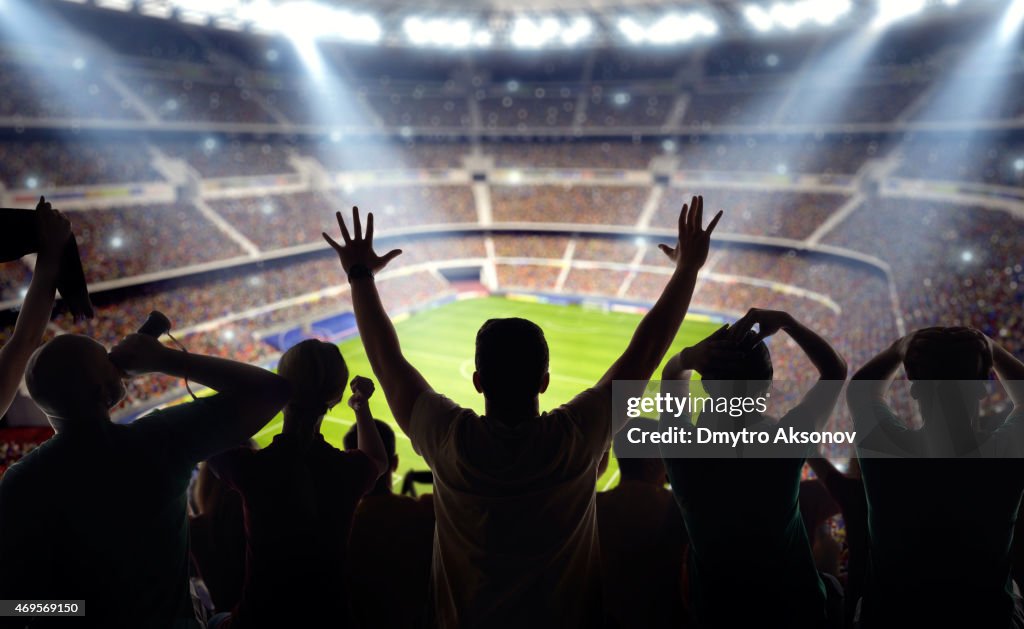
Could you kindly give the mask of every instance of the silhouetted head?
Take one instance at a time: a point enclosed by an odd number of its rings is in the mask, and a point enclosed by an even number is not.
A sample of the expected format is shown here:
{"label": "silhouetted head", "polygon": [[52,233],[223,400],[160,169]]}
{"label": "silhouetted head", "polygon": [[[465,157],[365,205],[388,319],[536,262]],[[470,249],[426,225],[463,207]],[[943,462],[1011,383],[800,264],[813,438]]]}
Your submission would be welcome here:
{"label": "silhouetted head", "polygon": [[[398,464],[398,456],[396,452],[396,439],[395,434],[391,427],[386,423],[380,420],[375,419],[374,422],[383,442],[386,453],[391,464],[391,471],[396,471]],[[350,450],[358,449],[358,426],[353,424],[343,437],[343,444],[345,449]]]}
{"label": "silhouetted head", "polygon": [[536,324],[521,318],[489,319],[477,332],[476,343],[474,386],[491,402],[508,405],[517,409],[534,399],[547,388],[549,379],[548,369],[549,363],[548,346],[542,330]]}
{"label": "silhouetted head", "polygon": [[700,374],[706,391],[714,397],[757,397],[765,394],[770,388],[773,378],[773,368],[770,353],[767,346],[763,341],[759,341],[755,332],[749,330],[741,340],[730,340],[726,334],[724,341],[730,343],[740,355],[735,363],[715,365]]}
{"label": "silhouetted head", "polygon": [[978,401],[986,395],[984,381],[988,379],[993,363],[988,341],[979,331],[964,327],[933,327],[919,330],[913,334],[906,349],[904,364],[908,379],[912,381],[911,396],[919,402],[924,418],[941,416],[947,418],[962,416],[974,422],[978,413]]}
{"label": "silhouetted head", "polygon": [[292,394],[287,406],[288,410],[300,416],[319,418],[342,399],[348,384],[348,368],[337,346],[314,339],[308,339],[297,344],[284,353],[278,365],[278,373],[289,381]]}
{"label": "silhouetted head", "polygon": [[57,337],[42,346],[31,356],[26,371],[26,383],[31,397],[44,412],[53,419],[61,420],[62,426],[54,425],[57,429],[70,426],[69,422],[103,419],[108,418],[109,410],[125,398],[126,391],[122,372],[110,360],[105,347],[88,336],[67,334]]}
{"label": "silhouetted head", "polygon": [[[614,447],[616,458],[621,476],[623,481],[635,481],[652,483],[662,487],[666,481],[666,471],[663,461],[660,457],[650,458],[622,457],[620,441],[616,439]],[[629,421],[629,429],[639,428],[649,435],[659,431],[659,423],[655,420],[641,417]]]}
{"label": "silhouetted head", "polygon": [[904,359],[904,366],[909,380],[987,380],[992,368],[992,356],[986,339],[979,331],[964,327],[931,327],[916,331],[910,340]]}

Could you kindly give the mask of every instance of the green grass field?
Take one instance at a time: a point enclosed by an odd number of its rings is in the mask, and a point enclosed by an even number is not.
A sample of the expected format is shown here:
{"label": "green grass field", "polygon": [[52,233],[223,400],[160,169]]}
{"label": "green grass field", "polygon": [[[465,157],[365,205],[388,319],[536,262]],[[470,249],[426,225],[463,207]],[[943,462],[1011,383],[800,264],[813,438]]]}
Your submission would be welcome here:
{"label": "green grass field", "polygon": [[[524,317],[543,327],[550,348],[550,387],[541,398],[541,409],[545,410],[565,402],[582,390],[594,384],[625,348],[641,317],[635,314],[597,311],[574,306],[565,306],[489,297],[455,302],[399,320],[396,325],[405,355],[423,374],[432,387],[461,404],[483,413],[483,397],[474,390],[472,382],[475,333],[485,319],[501,317]],[[395,424],[382,392],[378,389],[371,401],[373,416],[390,423],[395,430],[400,461],[396,482],[396,491],[402,477],[410,469],[427,469],[422,459],[414,453],[409,440]],[[353,412],[343,401],[325,417],[322,432],[328,441],[340,447],[345,433],[354,422]],[[705,318],[691,316],[686,319],[669,355],[699,341],[715,330],[718,325]],[[339,345],[351,374],[374,377],[360,342],[358,338],[343,342]],[[281,430],[282,420],[279,415],[255,436],[259,445],[265,445]],[[602,488],[613,486],[618,477],[614,459],[597,487]]]}

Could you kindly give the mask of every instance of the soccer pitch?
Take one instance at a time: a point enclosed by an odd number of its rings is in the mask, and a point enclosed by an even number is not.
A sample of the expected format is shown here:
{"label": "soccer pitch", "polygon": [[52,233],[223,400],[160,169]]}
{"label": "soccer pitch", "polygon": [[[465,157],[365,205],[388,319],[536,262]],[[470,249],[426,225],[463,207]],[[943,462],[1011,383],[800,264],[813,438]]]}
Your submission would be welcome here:
{"label": "soccer pitch", "polygon": [[[415,314],[395,323],[403,350],[411,363],[420,370],[432,387],[462,405],[483,413],[483,397],[475,391],[472,382],[475,333],[488,318],[521,317],[535,322],[544,330],[550,349],[550,387],[541,397],[541,410],[547,410],[567,401],[597,381],[625,348],[641,317],[636,314],[585,309],[581,307],[529,302],[496,297],[489,297],[454,302]],[[375,417],[391,424],[395,432],[399,464],[394,489],[399,490],[402,478],[408,470],[427,470],[426,464],[413,450],[409,440],[395,423],[379,385],[371,401],[371,409]],[[347,398],[324,417],[322,432],[330,443],[342,448],[342,438],[354,421],[354,414],[348,406]],[[697,315],[686,319],[667,356],[697,342],[716,330],[719,325]],[[360,340],[356,338],[339,344],[352,376],[361,375],[374,379]],[[255,436],[256,440],[263,447],[281,430],[282,420],[280,414]],[[598,483],[599,490],[612,486],[618,478],[617,466],[613,459],[605,475]]]}

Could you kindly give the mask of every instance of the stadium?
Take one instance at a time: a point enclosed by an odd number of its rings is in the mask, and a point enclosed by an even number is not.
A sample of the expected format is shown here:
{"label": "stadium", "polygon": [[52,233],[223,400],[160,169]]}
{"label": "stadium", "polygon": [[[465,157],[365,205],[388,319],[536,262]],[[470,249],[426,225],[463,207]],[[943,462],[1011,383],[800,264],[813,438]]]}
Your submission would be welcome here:
{"label": "stadium", "polygon": [[[551,346],[551,385],[540,401],[545,409],[596,383],[670,279],[674,267],[656,245],[675,241],[679,208],[700,193],[711,211],[724,210],[683,327],[669,354],[692,345],[754,307],[791,312],[831,342],[853,370],[912,330],[935,325],[976,327],[1018,357],[1024,355],[1024,58],[1021,54],[1023,0],[749,0],[541,0],[473,2],[203,0],[0,0],[0,207],[30,208],[43,196],[71,220],[97,316],[77,322],[59,302],[44,338],[85,333],[109,347],[137,329],[153,309],[170,317],[176,339],[190,352],[227,357],[270,368],[302,338],[338,343],[353,375],[373,375],[358,336],[348,282],[321,233],[337,234],[336,214],[355,206],[375,214],[378,249],[404,250],[375,281],[408,355],[438,391],[483,412],[472,380],[474,331],[488,318],[520,316],[540,323]],[[27,398],[21,397],[0,427],[0,473],[51,434]],[[133,380],[113,419],[128,422],[158,407],[189,399],[182,379],[154,374]],[[0,266],[0,345],[9,339],[34,271],[32,257]],[[782,335],[771,340],[776,380],[806,387],[815,371],[796,343]],[[324,419],[323,434],[338,446],[356,417],[341,403]],[[397,426],[398,480],[427,466]],[[279,416],[254,436],[264,446],[282,429]],[[372,403],[375,417],[395,423],[382,395]],[[619,476],[613,460],[597,489],[615,487]],[[844,466],[852,451],[839,446],[824,452]],[[829,421],[838,429],[851,425],[844,408]]]}

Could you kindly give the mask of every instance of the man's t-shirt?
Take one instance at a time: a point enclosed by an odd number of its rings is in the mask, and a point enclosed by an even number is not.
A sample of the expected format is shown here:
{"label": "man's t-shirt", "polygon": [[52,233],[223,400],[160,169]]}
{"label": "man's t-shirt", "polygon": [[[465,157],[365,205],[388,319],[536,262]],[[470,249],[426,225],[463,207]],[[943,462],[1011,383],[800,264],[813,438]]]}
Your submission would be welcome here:
{"label": "man's t-shirt", "polygon": [[[891,626],[933,618],[942,622],[968,622],[974,627],[1008,627],[1014,612],[1010,567],[1010,551],[1016,519],[1024,487],[1024,459],[878,458],[866,455],[859,459],[868,506],[868,522],[870,545],[868,574],[862,610],[864,627]],[[932,441],[922,430],[908,430],[888,406],[877,402],[854,411],[854,422],[860,427],[884,422],[888,430],[903,431],[896,439],[909,451],[926,452]],[[1024,411],[1017,410],[993,436],[998,441],[999,431],[1024,422]]]}
{"label": "man's t-shirt", "polygon": [[[821,626],[825,618],[825,591],[816,569],[808,537],[799,508],[799,491],[804,458],[795,456],[790,458],[667,458],[665,462],[673,492],[681,508],[690,541],[688,563],[691,609],[698,623],[707,627],[760,626],[784,626],[792,629]],[[750,430],[768,429],[770,421],[747,423]]]}
{"label": "man's t-shirt", "polygon": [[604,604],[613,626],[623,629],[666,629],[686,626],[687,620],[683,602],[683,566],[687,540],[684,522],[671,492],[664,488],[647,482],[622,480],[616,488],[597,494],[597,513],[601,546]]}
{"label": "man's t-shirt", "polygon": [[[201,436],[217,429],[228,409],[220,395],[154,413],[125,426],[106,422],[59,433],[9,469],[0,486],[0,599],[85,599],[86,618],[93,627],[176,627],[192,629],[199,626],[189,586],[189,531],[186,513],[186,491],[193,467],[205,454]],[[62,627],[67,618],[39,619]]]}
{"label": "man's t-shirt", "polygon": [[[219,477],[242,496],[246,536],[246,581],[241,601],[234,611],[233,626],[257,626],[286,619],[316,618],[324,609],[333,616],[343,616],[344,608],[337,605],[338,594],[344,591],[343,576],[345,556],[353,515],[360,498],[372,488],[378,477],[378,468],[366,454],[358,450],[343,451],[331,446],[317,433],[309,445],[291,434],[278,434],[267,447],[257,451],[241,448],[220,454],[209,462]],[[299,607],[289,604],[292,599],[303,601]]]}
{"label": "man's t-shirt", "polygon": [[417,498],[387,493],[365,496],[357,508],[349,541],[348,568],[349,578],[347,583],[354,625],[364,629],[390,629],[398,627],[419,628],[427,621],[428,597],[435,522],[432,494]]}
{"label": "man's t-shirt", "polygon": [[434,473],[434,502],[437,521],[432,570],[433,598],[439,628],[566,627],[594,627],[600,622],[600,567],[595,507],[596,465],[611,442],[611,395],[605,391],[591,388],[557,409],[512,425],[483,417],[432,391],[421,395],[414,408],[410,424],[410,436],[415,449],[424,457]]}

